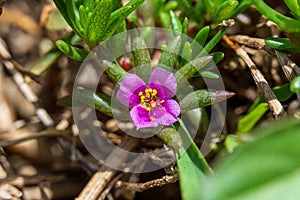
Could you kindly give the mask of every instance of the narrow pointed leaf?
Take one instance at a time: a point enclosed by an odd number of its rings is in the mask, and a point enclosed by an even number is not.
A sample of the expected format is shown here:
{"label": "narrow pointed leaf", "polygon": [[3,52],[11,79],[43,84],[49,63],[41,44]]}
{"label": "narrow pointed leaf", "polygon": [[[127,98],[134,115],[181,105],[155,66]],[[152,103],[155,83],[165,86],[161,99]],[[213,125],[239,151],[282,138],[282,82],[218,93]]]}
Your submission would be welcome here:
{"label": "narrow pointed leaf", "polygon": [[72,102],[72,95],[69,95],[60,99],[59,103],[70,106],[74,105],[94,108],[98,111],[109,116],[112,116],[112,109],[110,103],[111,101],[110,96],[100,93],[95,93],[88,90],[78,89],[74,91],[73,92],[73,98],[74,102]]}
{"label": "narrow pointed leaf", "polygon": [[89,53],[87,50],[75,47],[69,44],[62,40],[58,40],[57,42],[56,40],[56,44],[59,50],[63,52],[66,55],[71,58],[75,60],[82,61],[84,60]]}
{"label": "narrow pointed leaf", "polygon": [[85,8],[82,4],[81,6],[80,4],[78,12],[79,14],[80,22],[83,28],[86,29],[86,28],[88,21],[88,16],[87,12],[88,14],[86,7]]}
{"label": "narrow pointed leaf", "polygon": [[34,65],[30,70],[29,72],[36,75],[41,75],[49,69],[58,59],[62,54],[56,46],[51,49],[44,55],[42,57],[38,62],[34,64]]}
{"label": "narrow pointed leaf", "polygon": [[267,103],[260,103],[257,107],[250,112],[248,113],[239,120],[236,133],[238,134],[247,133],[252,130],[252,129],[266,112],[269,110],[269,107]]}
{"label": "narrow pointed leaf", "polygon": [[201,107],[200,108],[211,105],[215,103],[223,101],[235,95],[235,93],[226,91],[214,91],[202,90],[198,90],[196,91],[191,93],[186,96],[180,103],[181,108],[182,112],[186,112],[186,111],[190,110]]}
{"label": "narrow pointed leaf", "polygon": [[203,172],[199,169],[195,163],[196,161],[186,152],[184,148],[180,148],[176,153],[177,164],[178,170],[180,187],[181,195],[183,200],[198,200],[198,198],[202,192],[204,192],[201,188],[201,183],[205,176]]}
{"label": "narrow pointed leaf", "polygon": [[131,13],[141,4],[145,1],[143,0],[132,0],[124,6],[114,11],[111,15],[110,20],[108,24],[107,28],[104,34],[102,39],[103,41],[105,40],[114,34],[120,24],[124,23],[123,22],[128,16]]}
{"label": "narrow pointed leaf", "polygon": [[193,55],[195,55],[199,53],[202,49],[203,48],[208,36],[210,29],[210,27],[208,26],[207,26],[203,27],[203,28],[199,30],[191,44],[193,51]]}
{"label": "narrow pointed leaf", "polygon": [[209,71],[201,71],[200,74],[201,77],[209,78],[214,79],[218,79],[219,77],[219,75],[213,72]]}
{"label": "narrow pointed leaf", "polygon": [[211,56],[205,56],[200,58],[199,58],[192,61],[188,63],[179,69],[175,74],[175,76],[177,80],[178,85],[180,85],[182,81],[187,80],[193,76],[196,72],[205,66],[211,61],[212,61],[213,57]]}
{"label": "narrow pointed leaf", "polygon": [[180,125],[184,127],[180,128],[181,131],[180,135],[174,128],[166,128],[159,132],[158,135],[161,139],[174,148],[176,152],[176,158],[179,176],[179,179],[182,199],[186,200],[190,200],[197,199],[202,190],[197,189],[205,176],[204,173],[211,171],[208,165],[195,144],[192,140],[182,122],[179,118]]}
{"label": "narrow pointed leaf", "polygon": [[134,59],[134,63],[136,68],[136,72],[138,76],[140,76],[146,83],[152,71],[151,64],[151,59],[150,54],[147,48],[147,46],[142,36],[142,35],[138,29],[133,29],[131,32],[131,42],[132,54]]}
{"label": "narrow pointed leaf", "polygon": [[189,21],[187,17],[185,17],[183,22],[182,25],[182,34],[184,35],[188,35],[189,23]]}
{"label": "narrow pointed leaf", "polygon": [[68,14],[67,7],[65,0],[53,0],[56,6],[66,21],[70,26],[74,31],[74,27],[70,18]]}
{"label": "narrow pointed leaf", "polygon": [[109,75],[112,80],[116,83],[120,82],[127,74],[127,72],[120,66],[109,61],[105,60],[103,60],[101,64],[104,68],[105,70]]}
{"label": "narrow pointed leaf", "polygon": [[167,70],[171,69],[169,68],[174,68],[177,61],[177,57],[179,54],[180,46],[181,48],[182,35],[177,35],[174,39],[170,41],[166,48],[164,49],[162,54],[159,60],[158,65],[159,63],[158,67],[164,68]]}
{"label": "narrow pointed leaf", "polygon": [[[84,34],[84,30],[80,23],[80,22],[75,13],[75,8],[76,10],[73,0],[66,0],[67,8],[66,12],[67,10],[68,17],[71,23],[71,26],[76,33],[80,36],[83,36]],[[66,21],[68,22],[67,19]]]}
{"label": "narrow pointed leaf", "polygon": [[239,2],[235,0],[226,0],[228,1],[224,1],[221,5],[219,5],[217,10],[213,17],[213,21],[216,23],[218,23],[222,21],[230,18],[232,13],[237,6],[238,6]]}
{"label": "narrow pointed leaf", "polygon": [[86,35],[86,40],[88,44],[92,47],[98,44],[104,40],[104,38],[103,37],[110,19],[110,17],[112,10],[112,4],[111,0],[102,0],[101,2],[97,1],[95,8],[92,14],[89,18],[89,21],[87,26]]}
{"label": "narrow pointed leaf", "polygon": [[197,58],[205,55],[211,51],[218,43],[221,39],[228,27],[222,27],[211,40],[207,43],[203,49],[196,57]]}
{"label": "narrow pointed leaf", "polygon": [[88,8],[91,12],[94,8],[95,6],[95,0],[84,0],[83,3],[84,7]]}
{"label": "narrow pointed leaf", "polygon": [[181,7],[187,16],[195,21],[199,23],[201,23],[201,19],[197,15],[193,6],[190,0],[178,0],[179,4],[179,7]]}
{"label": "narrow pointed leaf", "polygon": [[182,54],[182,58],[188,62],[191,60],[192,60],[192,51],[191,44],[188,42],[186,42],[183,48]]}
{"label": "narrow pointed leaf", "polygon": [[300,49],[299,49],[292,44],[289,39],[290,38],[266,38],[265,41],[266,45],[267,45],[272,48],[283,51],[298,52],[300,52]]}
{"label": "narrow pointed leaf", "polygon": [[285,3],[288,7],[294,14],[300,18],[300,5],[298,0],[284,0]]}
{"label": "narrow pointed leaf", "polygon": [[174,12],[172,11],[170,11],[171,27],[175,35],[180,34],[182,33],[183,27],[183,26],[181,22]]}
{"label": "narrow pointed leaf", "polygon": [[260,13],[267,17],[269,20],[275,23],[279,26],[282,31],[292,32],[296,32],[299,33],[300,31],[300,20],[298,20],[285,16],[278,12],[273,9],[267,5],[264,1],[260,0],[253,0],[252,2]]}

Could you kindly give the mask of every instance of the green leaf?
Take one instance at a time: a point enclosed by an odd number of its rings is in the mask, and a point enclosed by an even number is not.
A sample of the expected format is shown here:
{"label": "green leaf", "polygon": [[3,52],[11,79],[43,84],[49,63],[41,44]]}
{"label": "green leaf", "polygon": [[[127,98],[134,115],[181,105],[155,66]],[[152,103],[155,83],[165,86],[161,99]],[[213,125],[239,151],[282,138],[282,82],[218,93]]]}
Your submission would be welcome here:
{"label": "green leaf", "polygon": [[[200,70],[204,70],[216,65],[218,63],[224,58],[224,53],[222,52],[214,52],[209,55],[213,56],[213,60],[210,62],[205,66]],[[202,72],[199,71],[192,76],[194,77],[199,77],[203,76]],[[219,76],[216,74],[208,74],[210,75],[208,76],[212,75],[212,78],[216,78]],[[204,78],[206,75],[204,71],[204,73]],[[209,78],[211,77],[207,77]]]}
{"label": "green leaf", "polygon": [[88,14],[88,9],[82,5],[80,5],[79,8],[78,12],[79,14],[80,22],[83,28],[86,29],[88,22],[89,18],[88,20],[88,16],[87,12]]}
{"label": "green leaf", "polygon": [[144,0],[132,0],[124,6],[114,11],[111,15],[109,23],[105,32],[103,36],[102,41],[106,40],[108,38],[113,35],[119,26],[121,24],[122,24],[129,14],[133,12],[138,6],[144,2]]}
{"label": "green leaf", "polygon": [[[112,109],[110,104],[111,100],[111,97],[107,95],[100,93],[95,93],[91,91],[87,90],[79,89],[77,89],[73,91],[73,96],[69,95],[60,99],[59,98],[59,103],[70,106],[76,105],[77,106],[87,106],[93,108],[94,108],[98,111],[109,116],[112,116]],[[76,101],[72,102],[72,99]]]}
{"label": "green leaf", "polygon": [[192,58],[192,51],[191,44],[188,42],[186,42],[183,49],[182,54],[182,58],[186,60],[187,62],[191,60]]}
{"label": "green leaf", "polygon": [[269,110],[269,107],[267,103],[260,103],[260,104],[250,112],[244,116],[239,120],[236,133],[238,134],[247,133],[252,130],[252,129],[266,112]]}
{"label": "green leaf", "polygon": [[175,10],[178,6],[178,2],[176,1],[169,1],[167,2],[166,2],[163,8],[164,13],[165,12],[169,12],[171,10]]}
{"label": "green leaf", "polygon": [[[61,53],[55,44],[46,54],[42,56],[40,60],[31,68],[29,72],[36,75],[40,75],[47,71],[58,59],[62,54]],[[80,38],[73,32],[64,37],[63,40],[72,44],[75,44],[79,42],[80,40]]]}
{"label": "green leaf", "polygon": [[73,30],[75,29],[70,18],[68,14],[67,7],[65,0],[53,0],[56,6],[66,21],[70,26]]}
{"label": "green leaf", "polygon": [[114,0],[112,1],[113,5],[113,10],[117,10],[118,9],[120,5],[122,0]]}
{"label": "green leaf", "polygon": [[213,56],[213,60],[214,64],[216,64],[220,62],[224,57],[224,53],[222,52],[214,52],[209,55]]}
{"label": "green leaf", "polygon": [[298,77],[295,77],[292,81],[290,85],[290,89],[292,92],[299,93],[300,91],[300,76],[296,76]]}
{"label": "green leaf", "polygon": [[89,11],[90,11],[94,10],[95,4],[96,1],[94,0],[84,0],[83,3],[83,4],[86,9],[87,7]]}
{"label": "green leaf", "polygon": [[229,19],[236,7],[238,6],[239,2],[235,0],[226,0],[228,1],[224,1],[221,5],[219,5],[217,10],[215,14],[213,16],[213,21],[216,23],[218,23],[222,21],[223,20]]}
{"label": "green leaf", "polygon": [[260,135],[253,142],[245,145],[241,145],[228,157],[216,167],[215,174],[202,181],[201,188],[206,193],[201,193],[198,199],[205,200],[242,200],[273,199],[277,200],[286,199],[295,199],[295,197],[300,196],[300,156],[299,158],[300,147],[299,143],[300,139],[300,125],[299,120],[292,120],[288,121],[277,121],[256,131],[254,135]]}
{"label": "green leaf", "polygon": [[58,59],[62,54],[61,53],[57,47],[56,46],[52,48],[44,55],[42,57],[30,70],[29,72],[36,75],[41,75],[49,69]]}
{"label": "green leaf", "polygon": [[238,14],[242,13],[252,4],[252,0],[242,0],[241,2],[240,0],[238,7],[237,5],[237,9],[236,7],[231,14],[230,18],[235,18]]}
{"label": "green leaf", "polygon": [[206,26],[204,27],[198,31],[198,32],[194,38],[194,40],[193,40],[191,45],[193,50],[193,55],[195,55],[199,53],[202,49],[207,39],[210,29],[210,27],[208,26]]}
{"label": "green leaf", "polygon": [[222,27],[211,40],[207,43],[203,49],[196,57],[197,58],[205,55],[211,51],[217,44],[221,39],[225,32],[228,28],[229,27]]}
{"label": "green leaf", "polygon": [[171,27],[175,35],[181,34],[182,33],[182,29],[183,27],[181,22],[178,17],[177,17],[173,11],[170,11],[170,17]]}
{"label": "green leaf", "polygon": [[86,42],[92,47],[101,42],[104,41],[104,34],[107,28],[108,22],[109,24],[110,17],[112,10],[112,0],[103,0],[101,1],[96,1],[96,5],[94,10],[89,19],[86,32]]}
{"label": "green leaf", "polygon": [[57,42],[56,40],[56,45],[60,51],[61,51],[69,57],[75,60],[82,61],[84,60],[89,53],[87,50],[75,47],[70,45],[64,41],[62,40],[58,40]]}
{"label": "green leaf", "polygon": [[187,35],[188,35],[189,23],[188,19],[189,18],[185,17],[183,22],[182,25],[183,23],[182,28],[182,34]]}
{"label": "green leaf", "polygon": [[298,1],[299,0],[284,0],[285,3],[288,7],[293,13],[294,14],[298,17],[300,17],[300,5]]}
{"label": "green leaf", "polygon": [[200,74],[203,78],[204,77],[214,79],[218,79],[219,77],[219,75],[213,72],[209,71],[201,71]]}
{"label": "green leaf", "polygon": [[200,185],[201,182],[204,177],[204,173],[210,173],[211,170],[205,159],[196,145],[193,141],[188,132],[184,124],[181,119],[178,119],[180,126],[180,135],[176,130],[172,128],[168,128],[164,129],[158,133],[158,137],[159,137],[169,145],[175,149],[176,153],[176,158],[179,176],[179,180],[180,184],[182,199],[187,200],[197,200],[200,193],[204,191],[197,189]]}
{"label": "green leaf", "polygon": [[101,65],[109,75],[112,80],[116,83],[120,82],[128,73],[119,65],[106,60],[102,60],[104,61],[101,61]]}
{"label": "green leaf", "polygon": [[183,113],[190,110],[197,108],[200,108],[211,105],[215,103],[223,101],[233,96],[234,94],[235,93],[224,91],[214,91],[202,90],[198,90],[186,95],[186,96],[180,103],[181,108],[181,112]]}
{"label": "green leaf", "polygon": [[204,192],[201,188],[201,184],[202,180],[205,177],[203,172],[199,169],[195,163],[196,161],[182,148],[176,152],[177,165],[178,169],[180,187],[181,195],[183,200],[198,200],[201,193]]}
{"label": "green leaf", "polygon": [[238,137],[234,135],[227,135],[225,140],[224,144],[226,148],[229,153],[233,153],[235,149],[239,146],[240,143]]}
{"label": "green leaf", "polygon": [[176,64],[177,60],[177,56],[179,55],[179,51],[181,46],[182,39],[182,35],[177,35],[171,40],[167,46],[163,51],[158,63],[158,67],[165,68],[163,69],[170,70],[170,68],[174,68]]}
{"label": "green leaf", "polygon": [[139,30],[135,29],[132,29],[131,34],[131,44],[132,54],[133,56],[136,69],[136,74],[140,77],[146,82],[148,81],[148,77],[149,78],[152,71],[151,64],[151,59],[150,54],[147,48],[147,46]]}
{"label": "green leaf", "polygon": [[300,31],[300,20],[292,19],[294,18],[287,17],[276,11],[267,5],[264,1],[260,0],[253,0],[252,2],[260,13],[267,17],[269,20],[275,23],[279,26],[282,31],[292,32],[296,32],[299,33]]}
{"label": "green leaf", "polygon": [[[278,100],[282,102],[288,100],[293,94],[290,90],[290,84],[284,84],[286,85],[278,86],[277,86],[273,88],[272,89],[274,93],[278,99]],[[262,96],[255,100],[255,101],[251,106],[248,111],[249,112],[250,112],[255,108],[261,103],[266,102],[264,97]]]}
{"label": "green leaf", "polygon": [[203,57],[196,59],[195,59],[183,66],[175,73],[175,77],[177,81],[177,84],[180,85],[183,83],[181,82],[187,80],[190,78],[199,70],[208,64],[213,58],[212,56],[203,56]]}
{"label": "green leaf", "polygon": [[272,48],[283,51],[298,52],[300,52],[300,50],[296,47],[290,42],[289,38],[266,38],[265,41],[266,45],[267,45]]}
{"label": "green leaf", "polygon": [[[66,0],[67,8],[68,19],[69,19],[71,23],[70,27],[71,26],[73,30],[77,34],[82,37],[84,34],[84,30],[80,23],[80,21],[77,17],[75,13],[76,6],[75,8],[74,1],[72,0]],[[66,21],[68,22],[67,19]]]}
{"label": "green leaf", "polygon": [[182,8],[186,15],[190,18],[199,23],[201,23],[201,19],[197,15],[193,6],[190,0],[178,0],[179,6],[181,8]]}

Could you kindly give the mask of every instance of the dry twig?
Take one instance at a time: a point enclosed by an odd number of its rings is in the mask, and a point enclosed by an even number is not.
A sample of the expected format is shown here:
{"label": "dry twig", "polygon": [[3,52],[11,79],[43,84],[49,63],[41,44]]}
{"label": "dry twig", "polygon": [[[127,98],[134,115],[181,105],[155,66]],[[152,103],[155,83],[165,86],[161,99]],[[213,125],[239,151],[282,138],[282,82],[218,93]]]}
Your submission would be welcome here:
{"label": "dry twig", "polygon": [[13,78],[15,82],[27,100],[33,104],[35,106],[36,110],[36,114],[44,125],[47,127],[49,127],[53,125],[53,121],[52,119],[46,110],[38,106],[38,98],[31,89],[27,83],[26,85],[23,75],[17,70],[15,68],[14,62],[11,61],[12,57],[7,49],[7,47],[4,41],[0,38],[0,58],[1,58],[4,65]]}
{"label": "dry twig", "polygon": [[243,59],[249,68],[257,86],[262,89],[263,92],[266,100],[273,114],[276,119],[285,114],[283,107],[270,87],[268,83],[262,74],[257,68],[255,64],[251,59],[245,50],[239,46],[233,43],[227,36],[223,36],[223,39],[229,47],[233,49],[236,53],[239,56]]}
{"label": "dry twig", "polygon": [[151,188],[157,187],[161,187],[168,184],[177,182],[178,180],[178,175],[177,173],[173,175],[168,175],[161,177],[163,178],[153,180],[143,183],[131,183],[119,181],[116,183],[116,187],[118,188],[122,187],[128,189],[128,190],[132,190],[140,192]]}
{"label": "dry twig", "polygon": [[[96,200],[103,191],[107,186],[107,185],[113,178],[117,172],[117,170],[113,169],[110,168],[106,166],[102,166],[92,177],[90,180],[81,192],[77,198],[77,200]],[[120,151],[116,149],[109,155],[107,159],[109,162],[114,164],[115,166],[119,166],[126,160],[127,156],[126,152],[127,151],[130,151],[135,148],[138,142],[138,139],[130,136],[126,135],[123,139],[121,144],[118,147],[126,151]]]}

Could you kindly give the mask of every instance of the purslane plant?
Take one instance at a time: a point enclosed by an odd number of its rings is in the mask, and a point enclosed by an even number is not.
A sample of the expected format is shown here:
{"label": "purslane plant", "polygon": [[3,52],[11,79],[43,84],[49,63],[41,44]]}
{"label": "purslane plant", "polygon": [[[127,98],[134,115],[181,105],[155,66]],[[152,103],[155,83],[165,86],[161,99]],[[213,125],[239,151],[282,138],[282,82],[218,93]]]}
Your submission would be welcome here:
{"label": "purslane plant", "polygon": [[130,114],[132,120],[137,129],[144,128],[153,127],[157,127],[159,124],[168,126],[176,122],[178,117],[180,113],[180,106],[176,101],[171,99],[175,94],[176,92],[177,85],[175,77],[172,73],[160,68],[155,68],[150,77],[147,86],[141,78],[134,74],[128,74],[120,83],[120,88],[117,93],[116,96],[119,101],[128,106],[132,107]]}

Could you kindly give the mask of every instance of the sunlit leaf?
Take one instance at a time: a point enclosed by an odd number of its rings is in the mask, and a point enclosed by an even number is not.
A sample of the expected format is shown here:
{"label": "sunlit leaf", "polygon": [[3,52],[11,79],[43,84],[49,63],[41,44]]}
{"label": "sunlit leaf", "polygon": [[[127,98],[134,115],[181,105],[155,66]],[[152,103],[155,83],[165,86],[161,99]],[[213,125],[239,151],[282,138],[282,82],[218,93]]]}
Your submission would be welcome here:
{"label": "sunlit leaf", "polygon": [[206,192],[200,194],[199,199],[206,200],[242,200],[273,199],[277,200],[286,199],[295,199],[295,197],[300,196],[300,156],[299,158],[300,147],[299,143],[300,137],[300,124],[298,120],[294,120],[286,122],[279,121],[256,131],[254,135],[259,135],[253,142],[245,145],[241,145],[235,150],[233,154],[221,162],[216,166],[215,173],[203,181],[200,188]]}

